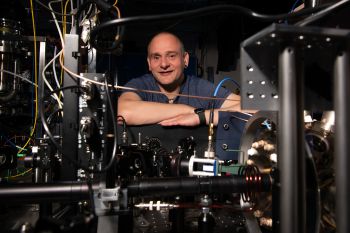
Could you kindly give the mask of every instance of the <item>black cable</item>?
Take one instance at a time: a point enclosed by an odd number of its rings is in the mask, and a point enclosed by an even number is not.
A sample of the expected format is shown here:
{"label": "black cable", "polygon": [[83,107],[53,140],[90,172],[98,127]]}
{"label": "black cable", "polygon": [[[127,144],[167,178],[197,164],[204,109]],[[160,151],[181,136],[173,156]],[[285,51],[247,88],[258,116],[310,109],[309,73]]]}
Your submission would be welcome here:
{"label": "black cable", "polygon": [[185,11],[178,13],[160,14],[156,15],[136,16],[111,20],[103,23],[93,29],[90,34],[90,44],[98,50],[108,50],[115,49],[120,41],[120,40],[114,42],[110,48],[102,48],[97,45],[97,36],[104,33],[100,32],[110,27],[114,27],[128,24],[143,23],[152,21],[163,20],[161,21],[180,18],[183,20],[195,17],[208,15],[216,13],[238,13],[257,20],[264,21],[272,21],[284,19],[293,19],[302,16],[317,12],[329,5],[323,5],[313,8],[304,9],[300,11],[292,13],[273,15],[260,14],[249,9],[240,6],[232,5],[217,5],[206,7],[201,8],[193,10]]}
{"label": "black cable", "polygon": [[108,85],[107,78],[105,79],[106,91],[107,99],[110,110],[113,127],[114,138],[113,145],[113,149],[111,158],[109,162],[104,169],[101,169],[101,173],[102,171],[104,172],[110,169],[113,165],[116,159],[117,149],[117,143],[118,145],[117,136],[117,127],[116,120],[114,120],[114,110],[109,91],[109,87]]}
{"label": "black cable", "polygon": [[83,87],[77,85],[73,85],[71,86],[67,86],[59,88],[49,92],[50,93],[47,93],[43,98],[42,96],[42,100],[44,100],[50,97],[54,94],[61,91],[69,89],[82,89],[83,91]]}
{"label": "black cable", "polygon": [[49,11],[55,14],[63,16],[70,16],[74,15],[73,13],[67,14],[63,14],[59,12],[52,10],[47,6],[38,0],[35,0],[35,2],[36,2],[44,8]]}
{"label": "black cable", "polygon": [[[59,152],[63,157],[63,150],[61,146],[57,143],[50,130],[44,114],[44,101],[53,94],[60,91],[67,89],[82,88],[79,86],[66,86],[52,91],[41,99],[41,105],[40,114],[41,122],[46,133],[53,144]],[[81,166],[78,162],[74,160],[69,157],[66,157],[68,160],[76,166],[85,170],[85,167],[81,167]]]}
{"label": "black cable", "polygon": [[63,109],[57,109],[47,117],[47,122],[50,126],[52,118],[56,115],[54,114],[56,114],[63,111]]}
{"label": "black cable", "polygon": [[337,10],[342,7],[349,3],[350,3],[350,1],[348,0],[344,0],[327,7],[327,8],[320,11],[301,21],[296,23],[295,25],[298,26],[302,27],[314,22],[328,15],[334,11]]}

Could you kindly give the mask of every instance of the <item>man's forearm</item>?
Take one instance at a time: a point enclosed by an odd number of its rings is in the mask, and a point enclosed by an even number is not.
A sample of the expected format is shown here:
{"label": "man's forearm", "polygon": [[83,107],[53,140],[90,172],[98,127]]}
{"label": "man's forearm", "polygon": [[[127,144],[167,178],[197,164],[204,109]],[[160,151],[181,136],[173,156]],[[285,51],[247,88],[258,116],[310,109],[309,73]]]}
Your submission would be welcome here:
{"label": "man's forearm", "polygon": [[194,108],[193,107],[181,104],[170,104],[151,102],[145,101],[123,100],[118,103],[118,115],[122,115],[125,119],[127,124],[131,125],[154,124],[164,120],[169,119],[182,114],[192,113]]}

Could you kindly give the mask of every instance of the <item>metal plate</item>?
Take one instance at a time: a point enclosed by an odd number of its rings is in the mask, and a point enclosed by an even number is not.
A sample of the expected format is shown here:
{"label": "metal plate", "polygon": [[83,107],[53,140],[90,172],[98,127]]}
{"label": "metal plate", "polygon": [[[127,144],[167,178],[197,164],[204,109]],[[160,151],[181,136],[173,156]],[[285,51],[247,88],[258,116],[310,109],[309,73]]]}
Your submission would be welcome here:
{"label": "metal plate", "polygon": [[[273,24],[241,43],[241,85],[242,109],[251,109],[275,111],[279,109],[278,70],[278,59],[280,51],[287,46],[293,47],[300,54],[296,61],[303,64],[301,73],[305,78],[305,104],[308,109],[327,109],[331,108],[332,84],[332,78],[333,66],[335,55],[345,47],[350,37],[350,31],[339,29],[315,27],[301,27],[283,24]],[[315,101],[319,104],[315,107]]]}

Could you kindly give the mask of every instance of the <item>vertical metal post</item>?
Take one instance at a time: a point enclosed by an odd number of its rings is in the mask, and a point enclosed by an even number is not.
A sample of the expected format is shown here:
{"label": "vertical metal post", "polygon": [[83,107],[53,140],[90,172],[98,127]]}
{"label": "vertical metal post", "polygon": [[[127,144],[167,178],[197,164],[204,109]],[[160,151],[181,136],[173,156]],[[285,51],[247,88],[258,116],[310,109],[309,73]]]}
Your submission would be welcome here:
{"label": "vertical metal post", "polygon": [[[44,95],[44,84],[45,86],[42,76],[42,72],[44,68],[45,64],[46,56],[45,57],[46,51],[46,42],[41,41],[39,45],[39,54],[38,71],[38,78],[39,76],[38,83],[38,90],[39,98],[41,99]],[[38,109],[41,109],[40,102],[42,101],[39,101],[38,104]]]}
{"label": "vertical metal post", "polygon": [[346,233],[350,232],[350,224],[349,220],[350,212],[350,203],[349,199],[350,187],[350,152],[349,148],[350,142],[350,108],[349,104],[350,96],[350,74],[349,47],[347,50],[340,53],[336,58],[334,68],[334,97],[335,121],[335,147],[336,193],[336,209],[337,231],[339,233]]}
{"label": "vertical metal post", "polygon": [[[46,43],[45,41],[41,41],[40,40],[39,45],[38,72],[38,94],[39,100],[41,100],[44,96],[44,84],[45,86],[42,76],[42,72],[45,66],[46,54]],[[36,183],[41,183],[42,181],[42,169],[38,167],[36,167],[35,169],[34,167],[33,180]],[[41,119],[38,119],[36,134],[36,137],[39,138],[43,136],[42,132],[42,128]],[[41,110],[41,101],[37,102],[39,111]]]}
{"label": "vertical metal post", "polygon": [[284,47],[279,54],[279,87],[280,103],[279,120],[278,143],[278,148],[281,189],[280,200],[280,232],[287,233],[303,233],[306,231],[305,227],[306,223],[305,218],[305,170],[303,116],[303,100],[302,77],[299,67],[296,63],[297,58],[296,51],[293,47]]}
{"label": "vertical metal post", "polygon": [[[64,90],[64,103],[63,110],[64,114],[63,121],[63,130],[62,147],[63,151],[62,160],[62,169],[61,167],[62,180],[75,180],[77,175],[76,168],[65,158],[69,157],[73,160],[77,160],[78,150],[77,146],[78,144],[78,94],[70,90]],[[79,46],[79,35],[66,34],[65,38],[64,59],[64,65],[70,70],[75,73],[78,73],[78,58],[73,56],[73,52],[78,52]],[[71,86],[77,85],[78,81],[66,73],[65,72],[64,79],[64,86]]]}

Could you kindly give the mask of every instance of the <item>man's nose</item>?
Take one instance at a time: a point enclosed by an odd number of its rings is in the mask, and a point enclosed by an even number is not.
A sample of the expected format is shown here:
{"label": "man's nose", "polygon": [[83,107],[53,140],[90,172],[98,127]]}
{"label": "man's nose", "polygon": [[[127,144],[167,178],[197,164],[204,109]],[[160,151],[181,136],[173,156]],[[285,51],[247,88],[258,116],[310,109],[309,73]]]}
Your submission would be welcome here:
{"label": "man's nose", "polygon": [[168,60],[166,56],[165,56],[161,58],[161,63],[160,64],[161,68],[168,68],[169,66],[170,65]]}

